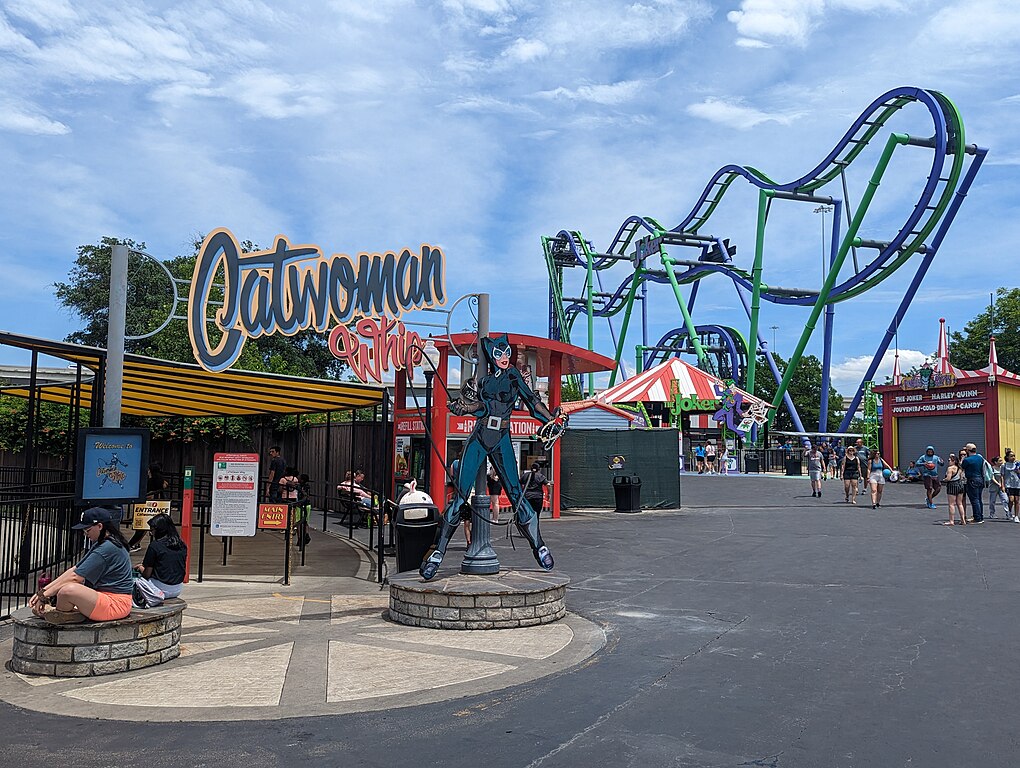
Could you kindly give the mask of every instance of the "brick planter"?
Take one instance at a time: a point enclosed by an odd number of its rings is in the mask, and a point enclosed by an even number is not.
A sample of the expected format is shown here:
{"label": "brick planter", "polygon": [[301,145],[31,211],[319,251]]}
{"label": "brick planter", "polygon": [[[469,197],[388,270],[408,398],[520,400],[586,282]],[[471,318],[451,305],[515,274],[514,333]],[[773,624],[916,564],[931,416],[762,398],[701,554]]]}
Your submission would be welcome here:
{"label": "brick planter", "polygon": [[79,624],[53,625],[33,615],[28,607],[13,613],[14,631],[13,655],[10,666],[13,671],[28,674],[58,677],[83,677],[104,675],[138,669],[164,663],[179,656],[181,618],[186,605],[182,599],[169,600],[161,607],[142,610],[135,609],[127,619],[105,622],[88,622]]}
{"label": "brick planter", "polygon": [[568,577],[542,571],[524,571],[508,570],[492,576],[474,576],[455,573],[424,582],[417,573],[404,573],[390,578],[390,597],[389,618],[398,623],[429,628],[459,630],[516,628],[551,623],[563,617],[566,611],[564,600]]}

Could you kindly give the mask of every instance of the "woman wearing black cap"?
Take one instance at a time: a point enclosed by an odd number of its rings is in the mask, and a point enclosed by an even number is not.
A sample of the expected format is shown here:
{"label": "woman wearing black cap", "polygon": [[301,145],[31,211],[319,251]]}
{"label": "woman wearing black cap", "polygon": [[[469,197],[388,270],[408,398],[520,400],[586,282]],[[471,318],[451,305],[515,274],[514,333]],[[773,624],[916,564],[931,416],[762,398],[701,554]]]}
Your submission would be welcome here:
{"label": "woman wearing black cap", "polygon": [[53,623],[73,623],[87,620],[106,621],[126,618],[131,610],[134,579],[126,541],[107,510],[96,507],[83,512],[80,522],[71,527],[84,531],[86,537],[92,545],[82,560],[42,588],[32,597],[29,604],[35,614]]}

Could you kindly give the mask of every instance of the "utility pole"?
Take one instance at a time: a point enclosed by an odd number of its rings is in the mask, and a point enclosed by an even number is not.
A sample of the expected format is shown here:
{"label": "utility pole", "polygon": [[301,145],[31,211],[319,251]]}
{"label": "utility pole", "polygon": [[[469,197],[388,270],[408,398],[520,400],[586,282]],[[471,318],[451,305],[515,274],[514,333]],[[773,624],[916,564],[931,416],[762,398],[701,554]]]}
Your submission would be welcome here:
{"label": "utility pole", "polygon": [[113,245],[111,251],[110,285],[108,318],[107,358],[105,368],[104,400],[103,409],[103,427],[120,427],[121,421],[124,358],[126,325],[127,279],[128,247],[124,245]]}

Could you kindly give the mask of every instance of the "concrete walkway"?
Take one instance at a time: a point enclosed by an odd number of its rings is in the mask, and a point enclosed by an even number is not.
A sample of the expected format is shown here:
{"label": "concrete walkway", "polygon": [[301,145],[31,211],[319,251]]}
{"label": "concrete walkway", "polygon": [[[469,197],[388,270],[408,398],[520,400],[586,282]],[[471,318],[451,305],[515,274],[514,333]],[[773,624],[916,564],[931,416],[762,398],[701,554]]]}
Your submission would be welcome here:
{"label": "concrete walkway", "polygon": [[[263,581],[238,581],[240,564],[257,556],[255,543],[236,542],[235,554],[247,547],[249,554],[229,558],[229,573],[186,586],[181,658],[161,666],[115,676],[65,680],[18,675],[5,669],[0,675],[0,699],[27,709],[84,717],[141,721],[256,720],[385,709],[447,700],[517,685],[574,666],[601,648],[606,638],[599,627],[574,615],[549,626],[513,630],[456,632],[408,627],[385,620],[389,591],[369,579],[373,566],[367,553],[356,544],[314,532],[308,555],[314,554],[318,569],[306,565],[304,571],[329,575],[297,575],[289,588],[279,585],[275,566],[254,569]],[[11,640],[0,645],[0,657],[11,657]]]}

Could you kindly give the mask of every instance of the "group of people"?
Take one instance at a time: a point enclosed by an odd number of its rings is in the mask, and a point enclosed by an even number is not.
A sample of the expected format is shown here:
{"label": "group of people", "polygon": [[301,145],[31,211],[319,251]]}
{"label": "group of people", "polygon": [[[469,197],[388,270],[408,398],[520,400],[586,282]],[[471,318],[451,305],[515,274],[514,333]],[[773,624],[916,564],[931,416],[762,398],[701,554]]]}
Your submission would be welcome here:
{"label": "group of people", "polygon": [[[928,509],[937,509],[935,501],[944,484],[948,505],[948,519],[943,525],[983,524],[985,518],[985,492],[988,492],[989,518],[996,518],[996,503],[1001,506],[1006,519],[1020,524],[1020,463],[1011,448],[1005,448],[1004,457],[994,456],[990,461],[980,454],[974,443],[968,443],[956,453],[950,453],[947,461],[943,460],[930,444],[914,464],[919,468],[920,479],[925,489],[925,504]],[[944,478],[939,480],[940,467],[946,467]],[[967,510],[968,503],[971,509],[969,516]]]}
{"label": "group of people", "polygon": [[728,474],[727,462],[728,454],[728,449],[725,443],[721,443],[717,446],[715,442],[710,440],[703,444],[699,443],[694,448],[694,457],[697,474]]}
{"label": "group of people", "polygon": [[822,497],[822,482],[830,476],[842,478],[845,502],[856,505],[858,494],[865,495],[870,487],[872,509],[880,508],[886,482],[894,479],[895,470],[883,458],[880,450],[867,448],[859,437],[854,444],[846,447],[839,444],[823,443],[811,446],[806,455],[813,497]]}
{"label": "group of people", "polygon": [[71,528],[83,531],[88,547],[80,561],[52,580],[41,579],[38,590],[30,599],[29,605],[35,615],[55,624],[78,623],[85,621],[110,621],[126,618],[132,610],[135,595],[162,595],[161,600],[180,597],[186,575],[187,545],[181,538],[170,516],[166,514],[155,515],[147,522],[151,540],[140,564],[133,565],[130,556],[130,545],[121,530],[120,521],[107,508],[93,507],[82,512],[79,521]]}

